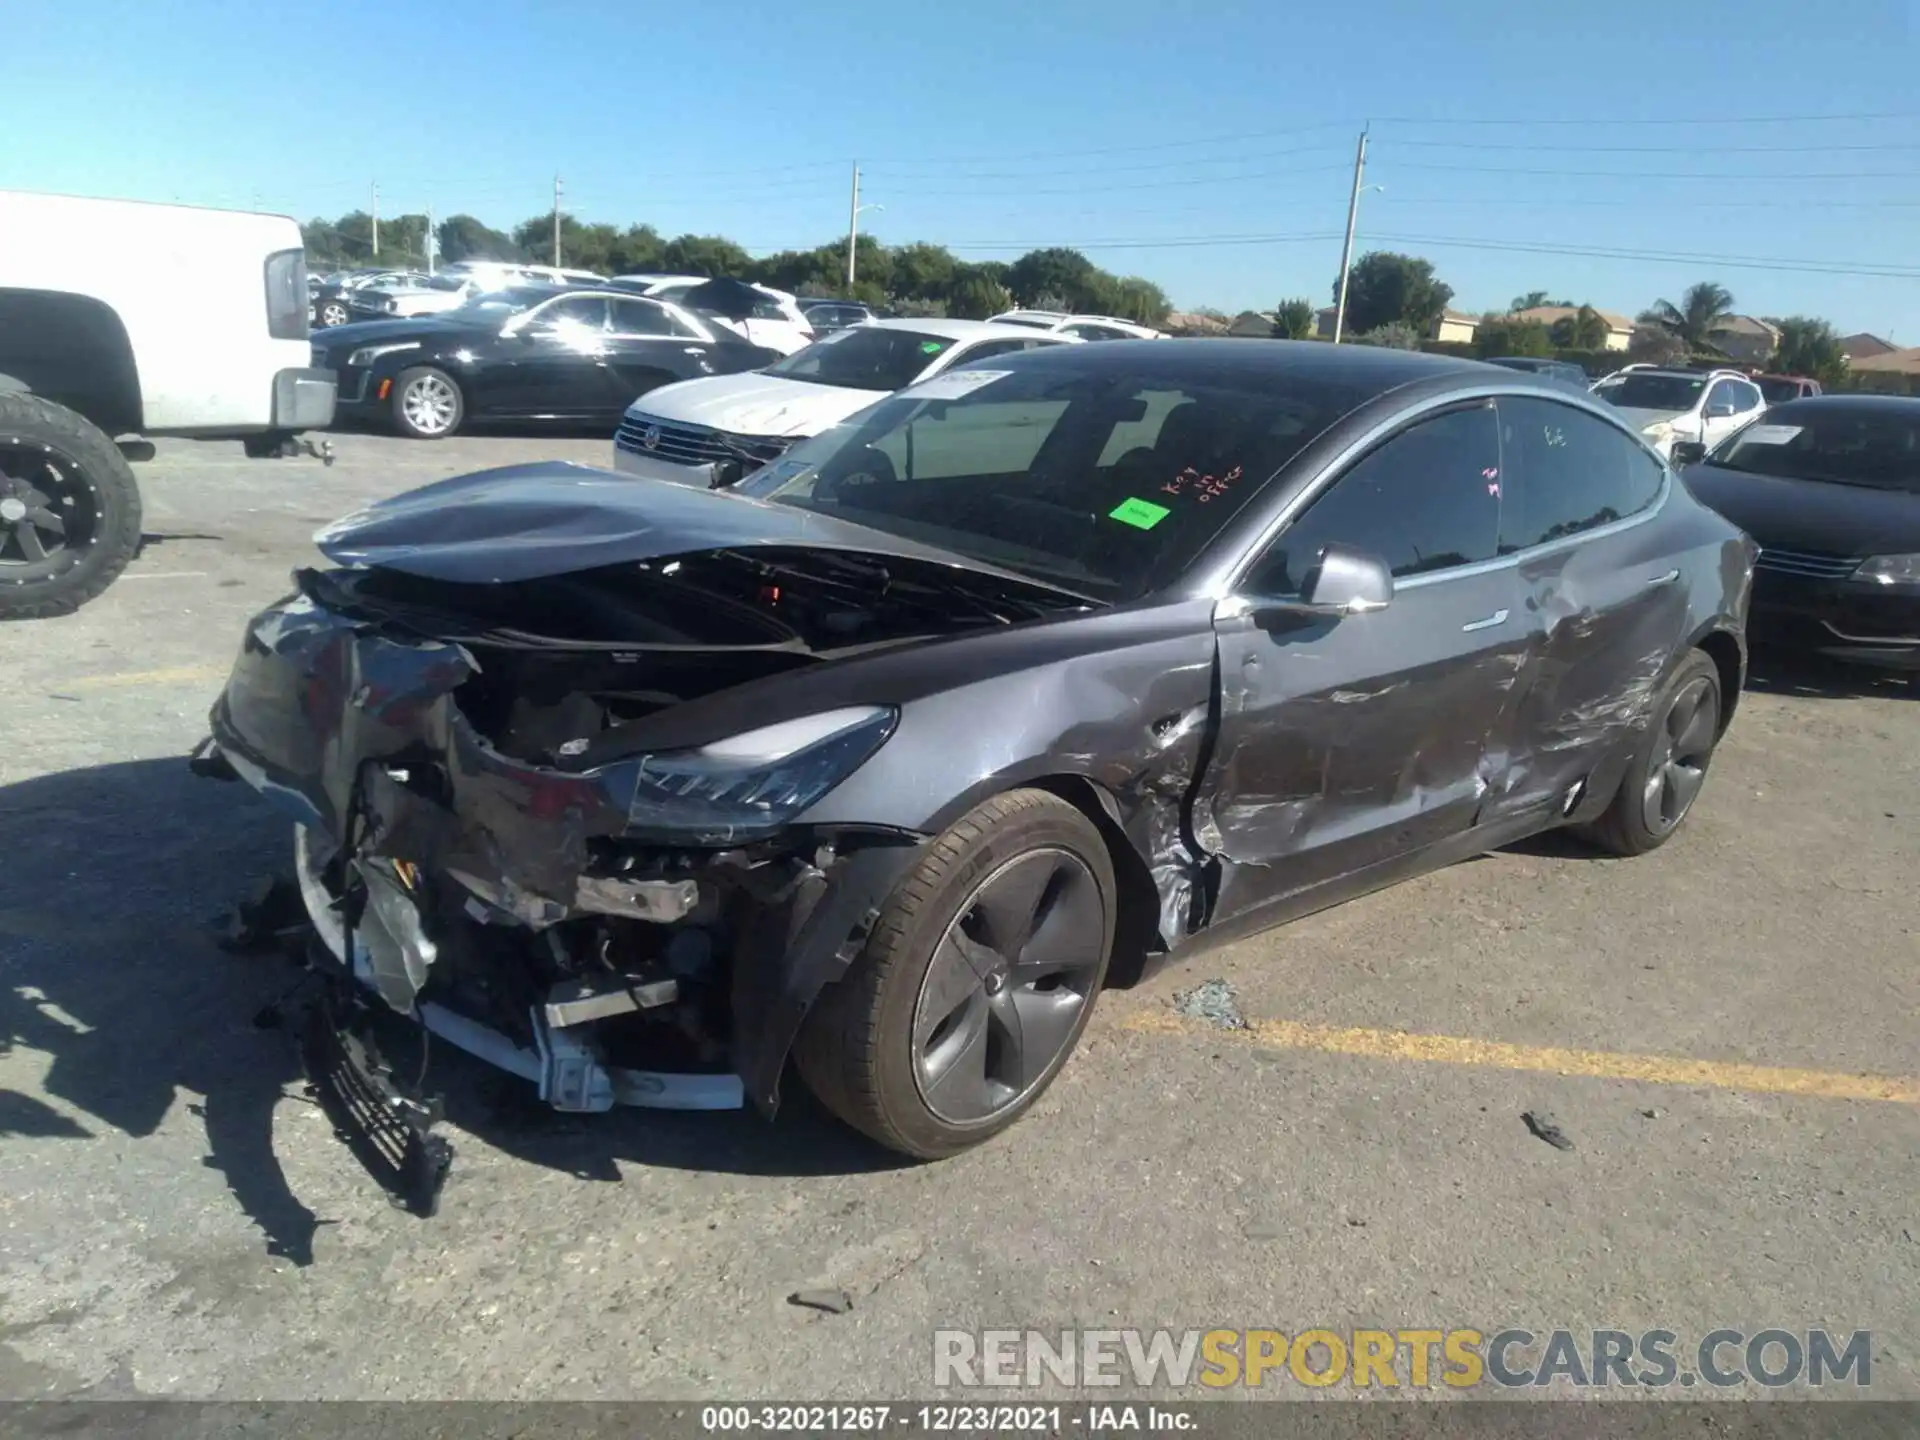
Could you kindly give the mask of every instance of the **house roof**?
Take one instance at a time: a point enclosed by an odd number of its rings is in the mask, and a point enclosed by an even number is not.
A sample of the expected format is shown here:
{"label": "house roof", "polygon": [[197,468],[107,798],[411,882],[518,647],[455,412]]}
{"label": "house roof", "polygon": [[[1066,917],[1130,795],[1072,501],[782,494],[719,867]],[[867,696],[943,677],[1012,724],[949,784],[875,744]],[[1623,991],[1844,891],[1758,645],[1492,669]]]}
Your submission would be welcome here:
{"label": "house roof", "polygon": [[[1580,307],[1547,305],[1534,307],[1511,313],[1507,318],[1528,322],[1536,322],[1550,327],[1558,321],[1576,316]],[[1630,333],[1635,329],[1635,323],[1622,315],[1612,312],[1596,310],[1597,314],[1611,331]]]}
{"label": "house roof", "polygon": [[1778,327],[1758,318],[1744,315],[1727,315],[1714,324],[1710,334],[1731,334],[1765,338],[1777,341],[1780,333]]}
{"label": "house roof", "polygon": [[1480,322],[1481,317],[1452,309],[1446,309],[1441,318],[1445,321],[1461,323],[1477,326]]}
{"label": "house roof", "polygon": [[1881,356],[1894,352],[1897,348],[1886,340],[1867,332],[1860,332],[1842,338],[1839,343],[1842,354],[1852,361],[1857,361],[1867,357]]}
{"label": "house roof", "polygon": [[1849,368],[1854,371],[1888,371],[1909,374],[1920,374],[1920,346],[1896,349],[1851,360]]}

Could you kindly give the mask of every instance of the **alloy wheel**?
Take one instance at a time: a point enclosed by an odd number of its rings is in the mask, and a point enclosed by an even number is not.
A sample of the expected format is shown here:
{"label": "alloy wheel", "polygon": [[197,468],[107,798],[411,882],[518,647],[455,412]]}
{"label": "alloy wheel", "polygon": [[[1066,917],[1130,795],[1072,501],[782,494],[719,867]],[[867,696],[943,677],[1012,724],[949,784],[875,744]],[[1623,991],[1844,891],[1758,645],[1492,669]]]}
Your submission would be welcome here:
{"label": "alloy wheel", "polygon": [[330,302],[321,308],[321,320],[324,327],[331,328],[346,324],[350,317],[344,305],[336,302]]}
{"label": "alloy wheel", "polygon": [[1105,916],[1099,885],[1085,863],[1066,849],[1047,847],[1016,856],[986,876],[962,905],[937,946],[916,1000],[912,1040],[913,1074],[922,1100],[933,1114],[949,1124],[980,1122],[1018,1103],[1045,1081],[1076,1037],[1101,971]]}
{"label": "alloy wheel", "polygon": [[0,436],[0,578],[20,582],[53,572],[64,562],[67,552],[93,544],[104,504],[98,490],[72,458],[43,445],[23,441],[9,442]]}
{"label": "alloy wheel", "polygon": [[402,397],[402,408],[408,422],[421,434],[433,436],[444,434],[452,428],[458,412],[458,398],[450,382],[437,375],[421,375],[408,385]]}
{"label": "alloy wheel", "polygon": [[1674,696],[1661,723],[1649,763],[1643,796],[1643,820],[1649,831],[1659,835],[1672,830],[1684,818],[1702,786],[1718,730],[1718,702],[1712,682],[1704,675],[1695,677]]}

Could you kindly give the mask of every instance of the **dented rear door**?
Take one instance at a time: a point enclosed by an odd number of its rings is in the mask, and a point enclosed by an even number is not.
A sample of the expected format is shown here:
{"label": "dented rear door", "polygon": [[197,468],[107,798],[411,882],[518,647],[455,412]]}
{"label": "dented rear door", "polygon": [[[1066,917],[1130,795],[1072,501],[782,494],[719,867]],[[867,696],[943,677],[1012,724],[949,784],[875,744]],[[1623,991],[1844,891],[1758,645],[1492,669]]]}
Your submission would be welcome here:
{"label": "dented rear door", "polygon": [[[1208,773],[1196,794],[1195,837],[1220,861],[1216,920],[1227,920],[1461,833],[1474,823],[1484,795],[1502,780],[1494,738],[1509,727],[1515,687],[1536,639],[1515,567],[1496,555],[1500,493],[1497,431],[1492,407],[1483,401],[1425,417],[1363,455],[1272,544],[1216,619],[1221,718]],[[1259,599],[1294,596],[1325,544],[1337,542],[1375,553],[1396,572],[1396,595],[1384,611],[1334,619],[1255,609]]]}
{"label": "dented rear door", "polygon": [[1690,625],[1686,528],[1666,522],[1662,502],[1669,485],[1664,467],[1643,446],[1611,424],[1578,408],[1539,397],[1506,397],[1500,401],[1506,498],[1502,511],[1502,551],[1513,558],[1539,642],[1523,683],[1505,761],[1505,780],[1489,805],[1488,820],[1557,811],[1621,748],[1631,744],[1662,679],[1684,646]]}

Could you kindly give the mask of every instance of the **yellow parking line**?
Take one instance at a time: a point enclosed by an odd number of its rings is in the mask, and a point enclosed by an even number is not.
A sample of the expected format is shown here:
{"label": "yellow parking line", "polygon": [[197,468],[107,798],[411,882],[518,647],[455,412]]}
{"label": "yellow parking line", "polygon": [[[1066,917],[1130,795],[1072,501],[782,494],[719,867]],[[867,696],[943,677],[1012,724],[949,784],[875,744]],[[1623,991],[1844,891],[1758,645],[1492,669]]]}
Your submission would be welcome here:
{"label": "yellow parking line", "polygon": [[1246,1029],[1224,1030],[1167,1011],[1136,1012],[1122,1023],[1125,1029],[1143,1033],[1201,1035],[1213,1040],[1235,1039],[1275,1049],[1302,1049],[1383,1059],[1406,1060],[1732,1090],[1920,1105],[1920,1077],[1878,1076],[1656,1056],[1519,1045],[1501,1042],[1397,1031],[1322,1026],[1283,1020],[1252,1021]]}
{"label": "yellow parking line", "polygon": [[212,684],[226,679],[231,668],[226,665],[196,665],[80,677],[62,682],[59,688],[66,691],[151,686]]}

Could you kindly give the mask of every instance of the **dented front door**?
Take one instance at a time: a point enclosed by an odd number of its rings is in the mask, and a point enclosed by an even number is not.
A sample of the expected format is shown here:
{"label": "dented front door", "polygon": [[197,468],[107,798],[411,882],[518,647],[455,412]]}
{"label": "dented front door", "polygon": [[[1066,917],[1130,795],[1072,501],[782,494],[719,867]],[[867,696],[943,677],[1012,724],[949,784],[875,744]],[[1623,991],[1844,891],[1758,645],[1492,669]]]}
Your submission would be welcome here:
{"label": "dented front door", "polygon": [[1502,780],[1489,757],[1499,753],[1514,682],[1525,663],[1531,633],[1511,566],[1403,586],[1388,609],[1373,614],[1262,625],[1246,616],[1217,624],[1223,714],[1196,834],[1223,862],[1216,920],[1231,917],[1456,835],[1473,825],[1484,793]]}
{"label": "dented front door", "polygon": [[[1216,612],[1221,720],[1208,775],[1196,795],[1195,836],[1220,861],[1216,920],[1226,920],[1459,834],[1471,826],[1497,773],[1511,701],[1537,632],[1513,565],[1497,556],[1501,485],[1498,425],[1490,402],[1478,401],[1418,417],[1355,460],[1251,565],[1236,597]],[[1396,593],[1385,610],[1336,618],[1293,615],[1258,601],[1298,596],[1324,548],[1334,542],[1377,555],[1395,575]]]}

